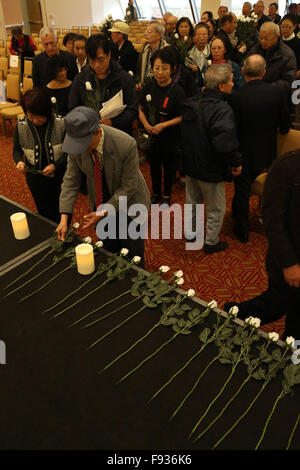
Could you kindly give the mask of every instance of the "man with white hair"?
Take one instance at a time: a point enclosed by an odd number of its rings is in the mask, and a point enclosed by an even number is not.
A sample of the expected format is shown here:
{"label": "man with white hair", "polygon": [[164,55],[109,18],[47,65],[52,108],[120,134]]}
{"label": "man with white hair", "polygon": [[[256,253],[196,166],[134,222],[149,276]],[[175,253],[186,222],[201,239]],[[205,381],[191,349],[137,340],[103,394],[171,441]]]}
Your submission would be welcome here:
{"label": "man with white hair", "polygon": [[240,241],[247,242],[249,237],[249,201],[251,185],[257,176],[266,169],[268,169],[277,155],[277,133],[286,134],[290,129],[290,119],[289,108],[280,90],[270,84],[262,81],[267,69],[265,59],[260,55],[254,54],[246,58],[242,69],[246,84],[232,95],[231,104],[236,117],[238,138],[244,162],[241,175],[234,179],[235,193],[232,203],[232,214],[234,218],[234,232]]}
{"label": "man with white hair", "polygon": [[[225,188],[224,181],[240,174],[242,169],[242,157],[239,151],[239,142],[237,138],[235,121],[232,108],[227,102],[233,86],[231,65],[221,63],[213,65],[206,70],[204,78],[205,88],[202,93],[200,102],[198,96],[187,99],[183,105],[183,118],[181,128],[182,146],[185,157],[186,187],[186,204],[192,204],[193,209],[191,229],[196,229],[196,216],[195,205],[206,202],[206,210],[207,216],[204,252],[209,255],[228,249],[228,243],[219,239],[219,235],[226,210]],[[191,234],[185,233],[186,240],[192,240]]]}
{"label": "man with white hair", "polygon": [[76,57],[66,51],[59,50],[58,47],[57,35],[55,30],[47,27],[43,27],[40,31],[39,36],[44,48],[44,52],[39,54],[34,57],[32,67],[32,76],[34,87],[41,87],[46,85],[50,82],[48,67],[48,63],[50,58],[55,55],[59,55],[64,58],[68,65],[67,70],[67,78],[72,81],[77,73]]}
{"label": "man with white hair", "polygon": [[265,82],[284,87],[287,91],[291,91],[291,84],[296,78],[297,64],[295,55],[292,49],[285,45],[280,37],[280,30],[278,25],[272,22],[266,22],[261,26],[259,38],[259,44],[256,44],[250,51],[248,55],[259,54],[265,58],[266,62],[266,73],[264,77]]}

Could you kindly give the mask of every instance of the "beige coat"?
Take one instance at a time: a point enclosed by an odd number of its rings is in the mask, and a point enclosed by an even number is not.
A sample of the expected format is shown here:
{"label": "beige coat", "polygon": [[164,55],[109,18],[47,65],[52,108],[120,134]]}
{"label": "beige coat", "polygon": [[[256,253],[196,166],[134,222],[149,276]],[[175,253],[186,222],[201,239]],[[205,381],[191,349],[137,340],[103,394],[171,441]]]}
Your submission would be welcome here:
{"label": "beige coat", "polygon": [[[117,129],[103,125],[104,134],[103,155],[103,164],[108,190],[111,196],[107,203],[113,205],[117,212],[119,208],[119,196],[127,196],[127,206],[137,203],[144,204],[148,209],[150,205],[150,195],[145,181],[142,174],[139,169],[139,161],[136,143],[134,139],[127,134]],[[86,174],[89,201],[92,211],[95,207],[94,165],[92,156],[88,151],[78,155],[69,154],[68,159],[68,163],[61,189],[60,200],[60,212],[71,214],[81,185],[82,177],[82,173]]]}

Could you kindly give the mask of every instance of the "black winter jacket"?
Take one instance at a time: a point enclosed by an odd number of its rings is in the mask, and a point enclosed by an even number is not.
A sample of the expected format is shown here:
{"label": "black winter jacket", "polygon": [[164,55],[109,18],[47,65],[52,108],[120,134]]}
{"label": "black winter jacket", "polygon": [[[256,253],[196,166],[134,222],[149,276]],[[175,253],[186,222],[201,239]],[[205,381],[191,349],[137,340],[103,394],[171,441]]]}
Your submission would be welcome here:
{"label": "black winter jacket", "polygon": [[232,166],[236,167],[242,164],[242,157],[239,151],[239,143],[237,139],[235,121],[234,115],[232,109],[226,100],[226,95],[217,91],[204,90],[201,96],[201,113],[200,106],[199,97],[188,98],[183,104],[183,120],[181,125],[182,137],[182,146],[184,155],[185,171],[188,176],[207,182],[220,182],[226,180]]}
{"label": "black winter jacket", "polygon": [[[138,102],[133,79],[114,59],[111,59],[110,64],[110,71],[108,75],[103,81],[104,90],[103,97],[104,95],[103,101],[106,101],[110,99],[122,89],[123,91],[123,101],[127,106],[121,114],[112,119],[112,126],[131,135],[132,133],[132,123],[138,116]],[[93,89],[96,89],[95,75],[89,64],[75,77],[69,97],[69,110],[71,110],[78,106],[88,106],[86,98],[86,82],[90,82]],[[100,110],[103,104],[99,101],[98,105]]]}
{"label": "black winter jacket", "polygon": [[279,268],[283,268],[290,267],[300,262],[300,225],[299,221],[300,213],[300,149],[290,152],[275,160],[268,174],[264,189],[262,212],[264,225],[269,245],[269,255]]}
{"label": "black winter jacket", "polygon": [[276,85],[283,86],[289,91],[292,81],[296,79],[297,64],[295,55],[292,49],[288,46],[280,39],[279,39],[275,46],[268,50],[263,49],[260,44],[255,45],[250,51],[248,55],[259,54],[265,58],[266,62],[266,73],[263,79],[266,83],[272,83]]}

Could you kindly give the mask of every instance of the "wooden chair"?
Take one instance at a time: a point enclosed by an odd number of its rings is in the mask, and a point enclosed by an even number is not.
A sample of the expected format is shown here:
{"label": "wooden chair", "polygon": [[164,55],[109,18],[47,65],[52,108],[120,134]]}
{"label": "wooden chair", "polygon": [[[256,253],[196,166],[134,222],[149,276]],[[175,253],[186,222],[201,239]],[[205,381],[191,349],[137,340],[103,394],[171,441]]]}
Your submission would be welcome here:
{"label": "wooden chair", "polygon": [[20,74],[10,72],[7,76],[6,91],[6,95],[7,101],[0,104],[0,117],[2,118],[3,126],[3,133],[6,137],[6,120],[10,120],[17,119],[18,114],[23,113],[23,108],[19,105],[20,99]]}
{"label": "wooden chair", "polygon": [[89,27],[81,27],[80,34],[85,35],[83,36],[89,37]]}
{"label": "wooden chair", "polygon": [[31,76],[32,74],[32,60],[28,59],[25,58],[24,61],[24,75],[27,76]]}
{"label": "wooden chair", "polygon": [[6,57],[0,57],[0,69],[3,70],[3,75],[5,80],[7,77],[9,65],[8,58]]}
{"label": "wooden chair", "polygon": [[31,77],[23,75],[23,85],[21,91],[23,94],[27,91],[33,88],[33,82]]}
{"label": "wooden chair", "polygon": [[5,57],[7,56],[7,51],[6,47],[0,47],[0,56]]}

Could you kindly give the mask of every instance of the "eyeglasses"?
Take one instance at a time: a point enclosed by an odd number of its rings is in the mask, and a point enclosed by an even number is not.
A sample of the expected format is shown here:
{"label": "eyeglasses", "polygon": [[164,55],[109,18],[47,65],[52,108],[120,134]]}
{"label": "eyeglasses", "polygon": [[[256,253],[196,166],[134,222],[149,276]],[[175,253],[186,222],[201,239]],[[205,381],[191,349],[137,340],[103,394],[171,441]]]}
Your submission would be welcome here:
{"label": "eyeglasses", "polygon": [[105,62],[106,61],[108,57],[107,56],[103,57],[104,56],[100,56],[98,57],[91,59],[93,58],[89,58],[89,61],[92,63],[100,63],[100,64]]}

